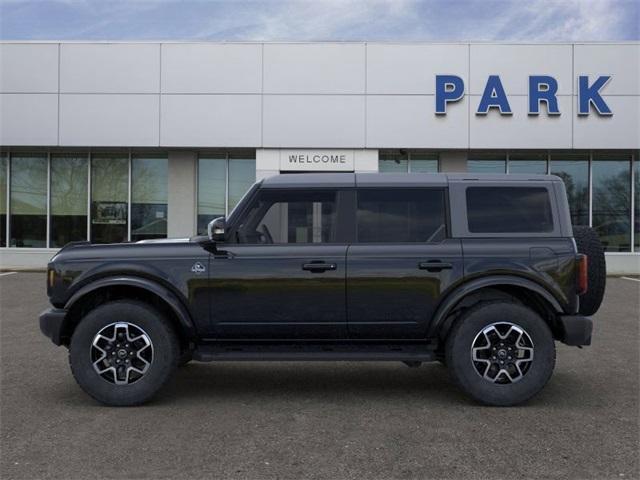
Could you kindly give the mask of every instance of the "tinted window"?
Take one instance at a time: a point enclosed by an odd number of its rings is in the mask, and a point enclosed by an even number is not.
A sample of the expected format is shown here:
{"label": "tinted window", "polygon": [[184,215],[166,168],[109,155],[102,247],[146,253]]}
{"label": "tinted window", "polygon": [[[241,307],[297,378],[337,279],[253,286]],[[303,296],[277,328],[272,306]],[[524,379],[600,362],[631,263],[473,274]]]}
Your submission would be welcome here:
{"label": "tinted window", "polygon": [[420,243],[441,241],[445,236],[446,231],[444,193],[443,189],[404,189],[364,190],[358,191],[357,229],[359,242],[364,243],[382,242],[387,243],[398,243],[411,242]]}
{"label": "tinted window", "polygon": [[248,211],[243,224],[238,227],[237,238],[238,243],[261,244],[320,243],[330,243],[336,241],[336,193],[329,191],[273,191],[263,190]]}
{"label": "tinted window", "polygon": [[512,187],[471,187],[466,189],[468,222],[469,231],[475,233],[525,233],[548,232],[553,231],[553,221],[548,192],[546,188]]}

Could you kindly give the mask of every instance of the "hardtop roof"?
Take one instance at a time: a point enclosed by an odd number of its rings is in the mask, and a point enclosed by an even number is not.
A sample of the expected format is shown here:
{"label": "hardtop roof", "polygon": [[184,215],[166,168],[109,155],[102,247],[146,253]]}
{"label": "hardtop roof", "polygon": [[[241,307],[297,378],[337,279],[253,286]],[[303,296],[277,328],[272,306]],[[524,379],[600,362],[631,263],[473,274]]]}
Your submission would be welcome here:
{"label": "hardtop roof", "polygon": [[519,182],[562,181],[559,177],[552,175],[528,174],[488,174],[466,173],[289,173],[285,173],[265,178],[262,182],[262,188],[318,188],[329,187],[336,188],[357,187],[428,187],[445,187],[451,182]]}

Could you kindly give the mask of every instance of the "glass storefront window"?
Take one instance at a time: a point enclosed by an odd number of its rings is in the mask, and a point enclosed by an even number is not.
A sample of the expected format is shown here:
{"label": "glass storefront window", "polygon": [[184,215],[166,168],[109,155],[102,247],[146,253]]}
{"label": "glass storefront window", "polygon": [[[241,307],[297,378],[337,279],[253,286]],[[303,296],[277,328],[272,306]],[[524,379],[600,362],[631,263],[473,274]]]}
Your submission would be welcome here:
{"label": "glass storefront window", "polygon": [[156,155],[156,156],[142,157],[137,156],[132,158],[131,171],[131,240],[136,241],[146,239],[167,238],[168,168],[168,158]]}
{"label": "glass storefront window", "polygon": [[5,154],[0,154],[0,247],[6,247],[6,237],[7,233],[6,231],[7,209],[7,180],[8,156]]}
{"label": "glass storefront window", "polygon": [[589,162],[587,154],[576,154],[568,153],[566,154],[552,154],[550,165],[550,174],[559,176],[564,182],[569,204],[572,222],[573,225],[589,225],[589,187],[588,183],[589,169]]}
{"label": "glass storefront window", "polygon": [[408,156],[406,153],[394,152],[380,152],[379,157],[379,172],[384,173],[408,173]]}
{"label": "glass storefront window", "polygon": [[497,153],[487,152],[471,152],[468,157],[467,166],[467,171],[473,173],[506,173],[506,154],[495,152]]}
{"label": "glass storefront window", "polygon": [[91,159],[91,243],[113,243],[127,241],[128,201],[129,160],[127,156],[105,155],[94,155]]}
{"label": "glass storefront window", "polygon": [[381,151],[379,155],[379,172],[384,173],[438,173],[438,153],[418,152],[390,151]]}
{"label": "glass storefront window", "polygon": [[10,245],[16,247],[46,247],[47,213],[47,167],[48,163],[46,155],[35,155],[22,154],[11,156],[10,203]]}
{"label": "glass storefront window", "polygon": [[61,247],[72,241],[87,240],[87,199],[88,177],[88,162],[87,155],[78,155],[54,155],[51,159],[50,179],[51,183],[50,226],[50,247]]}
{"label": "glass storefront window", "polygon": [[634,252],[640,252],[640,157],[640,151],[635,152],[634,165]]}
{"label": "glass storefront window", "polygon": [[222,155],[216,157],[210,156],[203,158],[199,158],[198,165],[198,224],[197,226],[199,234],[206,234],[207,225],[212,219],[226,215],[226,156]]}
{"label": "glass storefront window", "polygon": [[422,153],[414,152],[409,153],[409,172],[414,173],[438,173],[438,158],[437,154]]}
{"label": "glass storefront window", "polygon": [[514,152],[509,155],[508,169],[510,173],[519,174],[517,173],[532,174],[547,174],[547,154],[540,152]]}
{"label": "glass storefront window", "polygon": [[622,154],[615,154],[607,155],[594,155],[592,166],[592,189],[593,193],[592,216],[592,224],[598,233],[606,251],[630,252],[630,230],[631,182],[630,173],[631,167],[630,156]]}
{"label": "glass storefront window", "polygon": [[210,154],[200,157],[198,163],[198,207],[197,224],[198,234],[206,234],[207,226],[210,221],[215,218],[228,215],[255,181],[255,160],[253,152],[234,152],[229,155],[225,154]]}
{"label": "glass storefront window", "polygon": [[251,158],[246,158],[250,155],[230,155],[229,159],[228,170],[229,179],[228,184],[228,207],[227,214],[232,211],[245,193],[255,182],[255,159]]}

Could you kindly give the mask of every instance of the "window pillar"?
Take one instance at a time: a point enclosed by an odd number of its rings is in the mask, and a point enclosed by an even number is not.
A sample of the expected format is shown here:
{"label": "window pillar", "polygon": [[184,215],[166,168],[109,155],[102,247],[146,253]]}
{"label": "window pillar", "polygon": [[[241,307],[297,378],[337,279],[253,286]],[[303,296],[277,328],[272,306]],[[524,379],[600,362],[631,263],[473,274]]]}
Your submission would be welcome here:
{"label": "window pillar", "polygon": [[183,237],[189,237],[196,234],[196,208],[197,196],[196,185],[197,173],[196,169],[197,163],[197,155],[195,151],[168,151],[168,215],[167,234],[168,238]]}

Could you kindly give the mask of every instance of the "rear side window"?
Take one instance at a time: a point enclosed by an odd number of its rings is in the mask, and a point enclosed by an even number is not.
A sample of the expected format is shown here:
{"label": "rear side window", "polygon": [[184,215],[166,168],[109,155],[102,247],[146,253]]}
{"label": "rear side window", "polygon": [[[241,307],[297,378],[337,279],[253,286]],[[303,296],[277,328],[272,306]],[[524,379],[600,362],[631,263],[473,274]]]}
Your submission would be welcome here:
{"label": "rear side window", "polygon": [[415,243],[438,242],[445,238],[446,233],[444,189],[406,189],[386,189],[358,190],[357,205],[357,227],[358,243]]}
{"label": "rear side window", "polygon": [[468,187],[466,191],[468,226],[469,231],[473,233],[541,233],[553,231],[553,220],[548,192],[546,188],[538,187]]}

